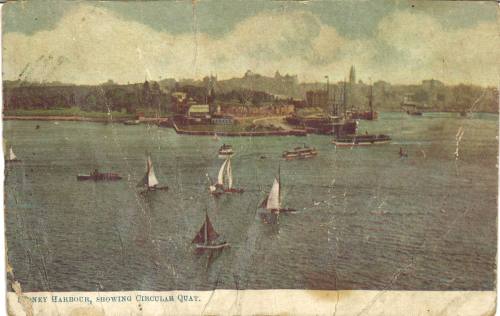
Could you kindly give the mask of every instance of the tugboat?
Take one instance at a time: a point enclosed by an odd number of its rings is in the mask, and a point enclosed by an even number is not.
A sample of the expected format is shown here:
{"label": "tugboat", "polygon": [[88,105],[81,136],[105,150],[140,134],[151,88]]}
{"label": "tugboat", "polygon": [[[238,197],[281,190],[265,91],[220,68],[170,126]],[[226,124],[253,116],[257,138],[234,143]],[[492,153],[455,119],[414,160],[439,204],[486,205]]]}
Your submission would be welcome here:
{"label": "tugboat", "polygon": [[311,158],[317,156],[318,152],[317,151],[314,147],[310,148],[304,144],[303,147],[297,147],[295,148],[291,151],[285,151],[283,152],[282,157],[287,160],[298,159],[304,159]]}
{"label": "tugboat", "polygon": [[14,163],[21,162],[21,160],[17,159],[17,158],[13,151],[12,146],[11,148],[10,146],[8,155],[5,160],[6,163]]}
{"label": "tugboat", "polygon": [[231,145],[224,144],[219,148],[218,155],[219,153],[219,158],[226,158],[232,156],[234,153],[233,149]]}
{"label": "tugboat", "polygon": [[156,177],[151,159],[151,158],[148,154],[147,160],[147,164],[146,173],[142,180],[137,184],[137,187],[141,187],[143,186],[146,188],[145,191],[141,192],[141,194],[144,194],[151,191],[164,190],[168,190],[168,186],[166,186],[162,187],[158,186],[159,182]]}
{"label": "tugboat", "polygon": [[[215,196],[219,196],[225,193],[242,193],[245,191],[242,189],[234,188],[233,185],[231,162],[230,158],[227,158],[222,165],[219,171],[216,185],[211,184],[209,188],[211,193]],[[227,183],[227,187],[225,186],[224,181],[224,172],[226,175]]]}
{"label": "tugboat", "polygon": [[221,239],[219,234],[215,230],[210,220],[207,211],[206,213],[205,220],[202,226],[192,241],[193,244],[195,244],[195,253],[201,255],[208,251],[210,252],[209,260],[207,264],[209,264],[211,260],[210,260],[214,252],[222,251],[225,248],[231,246],[225,240]]}
{"label": "tugboat", "polygon": [[376,135],[374,134],[368,134],[364,135],[348,135],[341,137],[337,137],[331,141],[338,147],[342,147],[344,146],[348,147],[355,146],[365,146],[390,143],[391,137],[387,135],[381,134]]}
{"label": "tugboat", "polygon": [[122,177],[115,173],[101,173],[96,169],[93,171],[88,175],[83,175],[81,174],[77,175],[77,180],[80,181],[88,180],[99,181],[113,181],[120,180],[123,178]]}

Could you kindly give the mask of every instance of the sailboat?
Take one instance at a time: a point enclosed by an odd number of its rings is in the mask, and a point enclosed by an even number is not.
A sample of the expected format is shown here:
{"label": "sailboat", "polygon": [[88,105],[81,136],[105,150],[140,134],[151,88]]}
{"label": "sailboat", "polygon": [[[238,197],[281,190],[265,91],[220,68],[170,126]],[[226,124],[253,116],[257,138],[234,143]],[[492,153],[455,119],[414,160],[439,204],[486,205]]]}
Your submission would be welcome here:
{"label": "sailboat", "polygon": [[13,163],[14,162],[21,162],[21,160],[17,159],[17,158],[13,151],[12,147],[9,147],[9,152],[6,158],[5,162]]}
{"label": "sailboat", "polygon": [[200,254],[204,253],[207,250],[221,250],[225,248],[230,246],[230,244],[223,240],[220,240],[219,235],[215,230],[213,226],[207,213],[206,212],[205,220],[202,226],[192,241],[192,242],[196,247],[196,252]]}
{"label": "sailboat", "polygon": [[[229,156],[224,162],[219,170],[216,184],[210,186],[210,190],[212,194],[218,196],[224,193],[243,193],[244,191],[243,189],[233,188],[233,182],[231,162]],[[224,181],[226,177],[227,181],[227,186],[226,188]]]}
{"label": "sailboat", "polygon": [[159,182],[156,177],[150,156],[148,154],[147,163],[147,168],[146,173],[142,180],[139,182],[137,186],[140,187],[145,186],[146,190],[141,193],[143,193],[151,191],[162,190],[168,190],[168,186],[164,186],[162,187],[158,186]]}
{"label": "sailboat", "polygon": [[288,208],[283,208],[281,205],[281,192],[282,184],[281,186],[280,168],[278,168],[278,176],[274,178],[273,184],[269,194],[261,203],[261,207],[265,209],[272,214],[276,214],[290,212],[295,212],[296,210]]}

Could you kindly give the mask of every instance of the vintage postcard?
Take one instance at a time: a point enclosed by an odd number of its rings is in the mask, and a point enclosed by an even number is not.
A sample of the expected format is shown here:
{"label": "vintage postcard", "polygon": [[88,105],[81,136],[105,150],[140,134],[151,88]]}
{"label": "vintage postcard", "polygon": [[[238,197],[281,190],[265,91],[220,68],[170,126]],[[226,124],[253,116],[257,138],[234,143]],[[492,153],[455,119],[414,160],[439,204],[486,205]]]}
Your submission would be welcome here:
{"label": "vintage postcard", "polygon": [[495,1],[225,1],[58,1],[12,1],[2,5],[3,141],[5,167],[4,202],[7,297],[7,314],[17,315],[493,315],[496,309],[500,26],[498,22],[499,6]]}

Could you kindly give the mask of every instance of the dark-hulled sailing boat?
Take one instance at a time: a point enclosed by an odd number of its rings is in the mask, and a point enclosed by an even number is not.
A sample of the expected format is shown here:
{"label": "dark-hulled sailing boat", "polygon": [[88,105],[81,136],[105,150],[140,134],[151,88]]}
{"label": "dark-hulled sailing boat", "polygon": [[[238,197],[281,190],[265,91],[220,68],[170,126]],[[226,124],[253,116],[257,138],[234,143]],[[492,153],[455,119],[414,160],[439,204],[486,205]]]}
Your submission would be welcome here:
{"label": "dark-hulled sailing boat", "polygon": [[168,186],[158,186],[159,182],[155,175],[154,170],[151,159],[151,158],[148,154],[147,163],[147,168],[146,173],[142,180],[138,183],[137,187],[146,187],[145,191],[144,191],[140,193],[145,193],[150,191],[163,190],[168,190]]}
{"label": "dark-hulled sailing boat", "polygon": [[196,251],[198,254],[202,254],[206,251],[221,250],[225,248],[230,246],[230,244],[223,240],[221,240],[219,234],[215,230],[209,218],[208,213],[206,213],[205,221],[200,229],[194,238],[192,242],[196,247]]}

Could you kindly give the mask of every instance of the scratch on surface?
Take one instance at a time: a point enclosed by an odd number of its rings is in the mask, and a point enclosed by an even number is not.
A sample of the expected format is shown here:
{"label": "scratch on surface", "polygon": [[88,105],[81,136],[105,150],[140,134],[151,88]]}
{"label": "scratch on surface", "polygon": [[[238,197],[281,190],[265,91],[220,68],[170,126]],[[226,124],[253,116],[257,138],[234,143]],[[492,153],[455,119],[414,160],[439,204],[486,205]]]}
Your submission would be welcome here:
{"label": "scratch on surface", "polygon": [[398,278],[402,273],[407,271],[414,266],[413,259],[412,257],[412,261],[405,266],[399,269],[393,275],[390,282],[378,293],[375,296],[361,311],[357,314],[358,316],[363,314],[368,310],[369,310],[372,305],[383,295],[388,291],[391,290],[392,285],[396,282]]}
{"label": "scratch on surface", "polygon": [[458,177],[458,161],[460,157],[459,151],[460,143],[464,134],[464,130],[462,126],[460,126],[455,137],[456,139],[456,148],[454,153],[455,159],[455,163],[456,173]]}
{"label": "scratch on surface", "polygon": [[[18,300],[27,316],[34,316],[32,303],[30,298],[25,295],[22,291],[22,287],[21,285],[15,278],[14,272],[12,267],[9,262],[8,257],[8,255],[6,255],[6,265],[7,275],[10,276],[11,280],[11,286],[15,293],[18,299]],[[9,315],[12,315],[13,313],[9,308],[10,306],[8,305]]]}
{"label": "scratch on surface", "polygon": [[219,280],[219,276],[218,274],[215,285],[206,303],[205,303],[203,308],[200,314],[200,315],[204,315],[205,313],[205,311],[212,299],[218,286]]}
{"label": "scratch on surface", "polygon": [[196,5],[196,0],[192,0],[192,6],[193,26],[193,35],[194,45],[193,58],[193,62],[192,67],[193,65],[193,72],[195,76],[196,74],[196,70],[197,60],[198,50],[197,31],[197,24]]}

